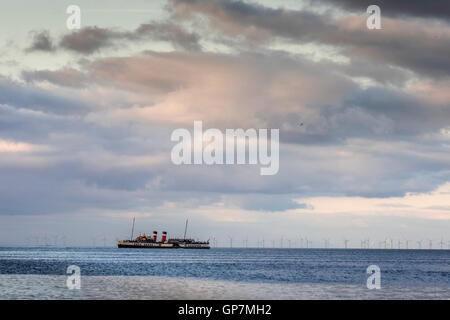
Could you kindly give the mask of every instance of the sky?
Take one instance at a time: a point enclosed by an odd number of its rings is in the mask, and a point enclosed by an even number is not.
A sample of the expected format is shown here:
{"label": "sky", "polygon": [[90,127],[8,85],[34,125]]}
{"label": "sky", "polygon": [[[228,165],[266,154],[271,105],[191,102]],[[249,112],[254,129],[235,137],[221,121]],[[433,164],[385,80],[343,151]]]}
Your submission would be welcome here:
{"label": "sky", "polygon": [[[350,246],[359,247],[361,239],[370,239],[372,247],[387,239],[395,239],[395,245],[414,247],[432,241],[434,249],[450,240],[450,19],[450,4],[446,1],[413,1],[377,2],[381,10],[381,30],[366,28],[368,1],[346,0],[258,1],[180,0],[156,1],[1,1],[0,25],[0,245],[113,245],[117,239],[129,238],[132,218],[136,216],[136,232],[168,231],[169,237],[183,235],[185,219],[190,219],[189,237],[216,240],[219,246],[228,246],[232,237],[235,246],[258,243],[298,246],[305,237],[319,248],[330,238],[330,246],[342,247],[346,238]],[[280,165],[277,175],[261,176],[258,165],[174,165],[171,160],[171,133],[178,128],[192,129],[198,119],[207,128],[280,129]],[[68,30],[66,7],[74,4],[81,8],[81,29]]]}

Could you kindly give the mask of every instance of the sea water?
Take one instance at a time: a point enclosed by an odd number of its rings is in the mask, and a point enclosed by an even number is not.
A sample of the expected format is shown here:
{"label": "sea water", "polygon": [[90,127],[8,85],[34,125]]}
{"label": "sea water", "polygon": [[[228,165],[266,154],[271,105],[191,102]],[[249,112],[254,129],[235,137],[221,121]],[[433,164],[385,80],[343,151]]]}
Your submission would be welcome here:
{"label": "sea water", "polygon": [[[340,249],[288,249],[214,248],[209,250],[86,248],[29,247],[25,248],[0,248],[0,299],[450,299],[450,250]],[[69,290],[66,284],[67,268],[71,265],[79,266],[81,273],[81,290]],[[381,271],[381,289],[367,289],[367,279],[370,275],[365,272],[369,265],[377,265]]]}

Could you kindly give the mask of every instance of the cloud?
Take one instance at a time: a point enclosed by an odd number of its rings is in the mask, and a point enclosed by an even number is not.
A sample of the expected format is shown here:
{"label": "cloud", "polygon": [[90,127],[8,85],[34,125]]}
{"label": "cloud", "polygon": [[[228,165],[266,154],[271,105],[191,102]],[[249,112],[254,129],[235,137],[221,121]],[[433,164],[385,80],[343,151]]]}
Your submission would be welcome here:
{"label": "cloud", "polygon": [[[379,85],[362,88],[338,72],[332,72],[334,67],[327,62],[312,63],[308,60],[270,53],[264,54],[245,54],[230,56],[221,54],[180,52],[164,53],[148,52],[141,56],[98,59],[89,66],[89,75],[103,84],[141,95],[143,100],[129,107],[109,111],[108,117],[117,121],[136,121],[142,123],[154,123],[191,126],[194,120],[202,119],[209,126],[224,128],[231,127],[266,127],[281,128],[281,141],[296,143],[335,143],[351,137],[394,138],[410,137],[438,131],[446,124],[445,120],[450,116],[450,109],[446,107],[450,101],[442,94],[436,97],[419,94],[417,84],[404,88],[387,87]],[[341,66],[334,66],[336,71],[342,71]],[[227,117],[223,118],[223,110],[227,110]],[[297,125],[304,121],[303,128]],[[422,91],[429,87],[421,86]]]}
{"label": "cloud", "polygon": [[28,52],[39,51],[43,51],[50,52],[55,50],[55,49],[52,38],[51,37],[49,31],[43,30],[45,31],[35,31],[31,33],[33,38],[32,41],[31,45],[25,50]]}
{"label": "cloud", "polygon": [[[229,231],[250,229],[254,236],[285,230],[298,237],[297,230],[348,227],[378,230],[399,230],[395,224],[415,223],[419,231],[426,225],[443,227],[433,219],[448,220],[445,189],[435,189],[450,180],[449,132],[450,98],[448,93],[449,39],[448,23],[430,18],[390,14],[383,18],[383,30],[368,31],[365,27],[365,14],[357,15],[325,6],[326,11],[277,9],[248,1],[170,1],[171,14],[168,19],[142,23],[126,28],[86,27],[54,39],[46,31],[35,37],[36,50],[53,51],[51,57],[29,50],[23,62],[18,55],[16,72],[20,81],[0,76],[0,220],[7,221],[7,215],[46,215],[74,217],[81,213],[102,222],[142,215],[154,224],[174,226],[186,216],[198,218],[200,225]],[[171,130],[180,127],[191,129],[194,120],[202,120],[205,128],[280,128],[280,172],[274,177],[260,177],[258,166],[176,166],[170,162]],[[174,51],[157,52],[161,41],[172,45]],[[153,51],[135,52],[155,43]],[[115,49],[130,46],[118,55]],[[76,231],[86,232],[82,226]]]}
{"label": "cloud", "polygon": [[196,21],[197,15],[206,18],[207,25],[223,37],[235,39],[242,44],[244,42],[255,45],[263,45],[276,41],[278,37],[289,39],[296,43],[320,43],[334,46],[340,49],[340,53],[350,57],[364,57],[368,63],[385,63],[408,69],[420,74],[435,77],[448,77],[450,66],[450,30],[445,22],[427,22],[420,20],[407,20],[384,17],[382,30],[373,31],[366,28],[366,14],[338,17],[328,13],[322,14],[299,10],[275,9],[258,4],[238,1],[171,0],[174,17],[188,21]]}
{"label": "cloud", "polygon": [[[269,180],[259,178],[253,167],[220,168],[173,167],[168,160],[159,168],[162,178],[158,188],[168,193],[191,191],[198,196],[205,192],[221,194],[236,193],[276,194],[272,205],[251,206],[249,202],[239,202],[244,208],[287,208],[290,204],[277,194],[321,192],[331,194],[342,192],[349,195],[380,196],[400,195],[407,191],[426,191],[445,181],[448,159],[436,151],[443,147],[438,138],[420,141],[424,135],[438,133],[449,116],[441,97],[438,102],[408,90],[377,86],[364,89],[344,76],[334,72],[328,63],[316,62],[275,53],[230,55],[198,52],[147,52],[139,56],[98,58],[82,72],[92,85],[83,89],[83,97],[91,96],[99,101],[109,98],[112,103],[93,109],[78,121],[59,120],[62,129],[67,132],[69,127],[72,135],[52,134],[62,137],[57,143],[63,145],[69,136],[77,146],[75,150],[67,150],[66,154],[78,154],[82,148],[97,159],[103,159],[105,147],[112,152],[92,173],[74,170],[85,183],[97,187],[111,189],[142,190],[153,175],[148,175],[144,169],[133,170],[105,165],[116,161],[124,151],[144,155],[150,152],[145,143],[130,144],[130,140],[136,142],[147,136],[153,137],[157,149],[169,155],[171,145],[169,141],[170,130],[179,126],[190,128],[194,120],[202,119],[206,127],[233,128],[280,128],[282,149],[280,174]],[[111,98],[111,93],[121,91],[132,93],[132,100],[127,95]],[[91,168],[86,158],[74,157]],[[416,176],[410,172],[422,172],[427,178]],[[165,130],[159,132],[150,129],[156,126]],[[385,142],[397,147],[387,149]],[[33,121],[30,130],[36,127]]]}
{"label": "cloud", "polygon": [[27,143],[21,142],[11,141],[0,139],[0,153],[8,153],[27,152],[31,152],[40,150],[44,150],[45,148]]}
{"label": "cloud", "polygon": [[311,5],[315,5],[326,4],[335,7],[339,7],[356,12],[362,13],[366,11],[367,7],[373,4],[377,4],[380,8],[383,15],[393,16],[396,17],[409,16],[425,18],[431,18],[448,19],[450,16],[450,5],[448,1],[444,0],[438,0],[429,2],[418,0],[408,0],[386,1],[379,1],[375,2],[371,0],[344,0],[336,2],[337,1],[323,0],[310,0]]}
{"label": "cloud", "polygon": [[47,90],[40,88],[27,86],[0,76],[0,104],[3,104],[17,107],[48,112],[56,114],[76,114],[85,113],[91,107],[84,102],[72,97],[69,92],[55,92],[51,90]]}
{"label": "cloud", "polygon": [[426,219],[450,220],[450,212],[448,204],[450,200],[450,183],[445,183],[431,192],[425,193],[408,193],[402,197],[378,198],[346,197],[324,197],[304,198],[298,199],[298,203],[306,203],[306,208],[302,209],[296,209],[297,212],[311,212],[317,214],[346,214],[362,216],[372,215],[379,216],[386,216],[392,215],[399,216],[418,217]]}
{"label": "cloud", "polygon": [[123,31],[105,28],[96,27],[85,27],[79,30],[63,36],[59,44],[62,48],[84,54],[91,54],[101,49],[115,46],[118,42],[131,41],[140,41],[151,40],[166,41],[173,44],[175,49],[192,50],[196,51],[201,49],[198,35],[186,31],[181,27],[173,23],[167,22],[152,22],[143,24],[132,31]]}
{"label": "cloud", "polygon": [[165,22],[159,23],[154,22],[152,23],[141,24],[132,34],[131,37],[135,37],[139,39],[153,39],[170,42],[175,46],[175,49],[178,49],[192,51],[201,51],[201,45],[199,44],[200,36],[194,33],[188,32],[178,25],[169,22]]}
{"label": "cloud", "polygon": [[[130,108],[115,111],[112,116],[119,118],[144,122],[191,125],[195,119],[202,119],[212,126],[252,126],[257,127],[278,126],[292,114],[314,113],[324,106],[340,100],[355,86],[351,81],[336,75],[327,77],[327,73],[318,67],[300,63],[283,56],[246,55],[230,56],[220,54],[179,52],[167,53],[148,52],[144,55],[135,57],[98,59],[90,66],[90,73],[100,81],[121,89],[141,94],[153,102],[146,105],[136,105]],[[223,117],[223,111],[227,109],[227,117]],[[316,111],[312,110],[307,106],[315,106]],[[321,92],[329,93],[324,96]]]}
{"label": "cloud", "polygon": [[87,54],[91,54],[101,48],[110,46],[113,44],[113,40],[122,38],[123,36],[122,32],[113,31],[105,28],[93,27],[86,27],[66,35],[62,38],[59,45],[63,48],[81,53]]}
{"label": "cloud", "polygon": [[57,85],[70,87],[79,88],[86,86],[88,82],[88,78],[79,71],[72,68],[64,68],[64,69],[52,71],[48,70],[28,71],[22,71],[22,77],[25,81],[29,82],[46,81]]}
{"label": "cloud", "polygon": [[[61,198],[60,203],[47,210],[52,212],[82,210],[95,206],[117,210],[154,208],[165,201],[173,201],[176,207],[191,199],[200,199],[205,206],[221,201],[233,207],[260,212],[289,210],[298,206],[290,201],[292,194],[312,195],[317,194],[374,197],[399,196],[409,191],[419,192],[433,189],[448,178],[448,157],[439,152],[443,142],[434,138],[421,142],[424,135],[438,133],[448,117],[445,95],[436,100],[417,94],[412,90],[379,85],[366,88],[361,87],[342,72],[342,65],[323,61],[313,62],[309,59],[276,52],[226,54],[199,52],[147,52],[134,56],[97,58],[77,72],[69,69],[23,73],[29,82],[26,86],[4,81],[5,92],[16,91],[16,99],[7,99],[11,106],[2,108],[1,132],[9,139],[51,145],[55,148],[54,154],[17,159],[11,157],[3,162],[10,172],[13,164],[31,170],[17,184],[23,188],[27,180],[37,184],[51,176]],[[280,174],[269,179],[260,178],[257,167],[247,166],[216,167],[174,166],[168,158],[151,161],[147,157],[169,156],[171,145],[169,138],[171,130],[179,126],[190,128],[194,120],[204,120],[205,127],[232,128],[281,128]],[[67,107],[66,100],[53,101],[54,87],[46,90],[36,88],[33,83],[43,80],[63,86],[72,85],[68,102],[85,107],[80,110],[74,107],[72,113],[55,112],[52,106]],[[39,204],[31,198],[36,190],[30,189],[26,205],[11,197],[7,207],[17,213],[31,212]],[[19,98],[39,93],[49,95],[49,99],[38,108]],[[42,198],[50,197],[54,189],[40,189]],[[84,81],[90,85],[80,88]],[[100,204],[94,204],[97,196]]]}

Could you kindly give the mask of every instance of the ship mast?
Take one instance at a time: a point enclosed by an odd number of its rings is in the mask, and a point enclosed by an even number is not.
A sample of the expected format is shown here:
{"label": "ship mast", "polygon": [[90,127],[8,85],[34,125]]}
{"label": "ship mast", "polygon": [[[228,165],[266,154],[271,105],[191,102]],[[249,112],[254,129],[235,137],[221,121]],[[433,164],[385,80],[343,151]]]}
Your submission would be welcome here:
{"label": "ship mast", "polygon": [[135,221],[135,217],[133,217],[133,221],[131,235],[131,240],[130,238],[131,242],[133,239],[134,229]]}
{"label": "ship mast", "polygon": [[188,219],[186,219],[186,222],[184,236],[184,241],[186,239],[186,235],[188,224]]}

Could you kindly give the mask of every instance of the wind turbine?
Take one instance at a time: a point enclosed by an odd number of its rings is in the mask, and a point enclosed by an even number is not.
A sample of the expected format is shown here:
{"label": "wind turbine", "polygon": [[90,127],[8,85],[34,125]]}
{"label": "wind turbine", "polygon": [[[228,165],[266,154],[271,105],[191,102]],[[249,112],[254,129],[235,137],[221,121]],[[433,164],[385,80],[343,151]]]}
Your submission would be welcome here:
{"label": "wind turbine", "polygon": [[410,240],[405,239],[405,243],[406,249],[409,249],[409,242]]}
{"label": "wind turbine", "polygon": [[442,237],[440,242],[439,243],[442,251],[444,244],[443,239]]}
{"label": "wind turbine", "polygon": [[54,246],[57,247],[59,235],[53,235],[54,241]]}
{"label": "wind turbine", "polygon": [[49,246],[48,239],[48,237],[45,233],[44,238],[44,240],[45,246]]}
{"label": "wind turbine", "polygon": [[422,240],[418,241],[417,240],[418,248],[418,249],[422,249]]}
{"label": "wind turbine", "polygon": [[230,240],[230,248],[232,248],[232,245],[233,241],[232,237],[228,236]]}
{"label": "wind turbine", "polygon": [[33,237],[34,239],[34,246],[39,246],[39,236],[35,236]]}
{"label": "wind turbine", "polygon": [[348,244],[349,240],[344,238],[343,240],[344,242],[344,246],[346,250],[348,248]]}

